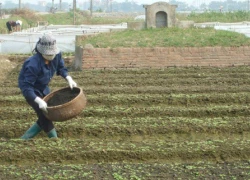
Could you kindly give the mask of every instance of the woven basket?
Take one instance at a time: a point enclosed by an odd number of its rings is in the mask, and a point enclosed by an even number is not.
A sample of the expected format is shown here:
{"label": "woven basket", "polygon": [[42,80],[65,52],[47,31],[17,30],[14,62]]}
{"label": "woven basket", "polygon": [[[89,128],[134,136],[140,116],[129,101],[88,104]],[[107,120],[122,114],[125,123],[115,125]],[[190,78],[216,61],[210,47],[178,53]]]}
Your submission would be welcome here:
{"label": "woven basket", "polygon": [[[86,98],[81,88],[77,87],[73,88],[73,90],[71,90],[68,86],[67,88],[63,88],[52,92],[43,98],[44,101],[47,102],[48,106],[47,109],[48,113],[44,113],[44,114],[49,120],[54,121],[60,122],[68,120],[80,114],[85,107],[87,102]],[[71,91],[75,93],[76,94],[74,98],[69,101],[64,102],[66,103],[61,104],[57,104],[54,106],[49,106],[49,102],[54,99],[51,98],[57,98],[59,97],[65,100],[65,95],[64,97],[63,93],[70,93]]]}

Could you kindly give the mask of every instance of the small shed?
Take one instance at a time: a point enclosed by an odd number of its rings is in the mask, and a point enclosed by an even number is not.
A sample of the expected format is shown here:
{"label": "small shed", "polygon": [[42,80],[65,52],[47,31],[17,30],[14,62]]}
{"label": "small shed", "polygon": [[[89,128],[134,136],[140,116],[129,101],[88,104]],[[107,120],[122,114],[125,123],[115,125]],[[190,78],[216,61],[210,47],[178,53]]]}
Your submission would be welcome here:
{"label": "small shed", "polygon": [[150,5],[143,5],[144,9],[145,7],[146,24],[146,28],[155,28],[170,27],[174,27],[176,24],[176,11],[177,5],[170,5],[169,3],[165,2],[157,2]]}

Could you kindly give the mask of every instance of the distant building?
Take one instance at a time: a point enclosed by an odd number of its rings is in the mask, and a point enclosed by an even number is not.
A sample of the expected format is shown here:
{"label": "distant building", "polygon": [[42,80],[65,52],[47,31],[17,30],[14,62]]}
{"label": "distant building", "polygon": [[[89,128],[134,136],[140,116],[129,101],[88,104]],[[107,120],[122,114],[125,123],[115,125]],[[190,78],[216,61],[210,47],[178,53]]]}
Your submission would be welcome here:
{"label": "distant building", "polygon": [[170,27],[174,27],[176,24],[176,11],[177,5],[170,5],[169,3],[163,2],[157,2],[150,5],[144,5],[146,18],[146,28],[153,28]]}
{"label": "distant building", "polygon": [[46,6],[47,2],[45,1],[38,1],[38,5],[42,6]]}

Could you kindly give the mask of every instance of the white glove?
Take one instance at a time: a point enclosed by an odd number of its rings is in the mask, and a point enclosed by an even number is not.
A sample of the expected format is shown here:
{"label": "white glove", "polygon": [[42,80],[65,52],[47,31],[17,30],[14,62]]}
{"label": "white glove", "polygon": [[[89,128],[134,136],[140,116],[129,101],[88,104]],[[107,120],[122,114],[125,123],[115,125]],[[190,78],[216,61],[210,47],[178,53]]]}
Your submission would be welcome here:
{"label": "white glove", "polygon": [[72,76],[67,76],[66,79],[67,80],[69,85],[72,90],[74,88],[72,87],[77,87],[77,83],[70,77]]}
{"label": "white glove", "polygon": [[35,102],[37,103],[39,107],[42,111],[47,113],[47,104],[44,100],[39,97],[36,97],[34,101]]}

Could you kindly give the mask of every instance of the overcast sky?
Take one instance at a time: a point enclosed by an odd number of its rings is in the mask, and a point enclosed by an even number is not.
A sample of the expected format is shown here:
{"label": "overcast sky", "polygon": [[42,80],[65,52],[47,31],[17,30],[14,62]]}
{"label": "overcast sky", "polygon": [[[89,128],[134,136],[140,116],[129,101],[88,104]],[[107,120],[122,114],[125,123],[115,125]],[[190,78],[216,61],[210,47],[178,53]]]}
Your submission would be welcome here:
{"label": "overcast sky", "polygon": [[[150,4],[156,2],[162,1],[165,2],[169,2],[169,0],[127,0],[130,1],[130,2],[133,1],[139,4]],[[73,2],[73,0],[62,0],[62,2],[74,3]],[[4,0],[5,2],[10,1],[19,3],[19,0]],[[76,2],[87,2],[91,0],[89,0],[76,0]],[[30,3],[32,2],[29,0],[21,0],[22,4],[23,3],[31,2]],[[125,2],[126,0],[109,0],[112,1],[121,2]],[[36,2],[41,1],[52,2],[52,0],[39,0]],[[61,1],[59,0],[54,0],[54,3],[58,3]],[[102,0],[104,1],[106,0]],[[34,3],[36,3],[35,1]]]}
{"label": "overcast sky", "polygon": [[[225,0],[178,0],[176,1],[180,1],[188,3],[189,5],[191,4],[195,4],[210,3],[212,1],[227,1]],[[169,2],[169,0],[128,0],[129,1],[133,1],[137,3],[138,4],[150,4],[161,1],[164,2]],[[5,2],[7,1],[11,1],[15,3],[19,3],[19,0],[4,0]],[[79,2],[87,2],[91,0],[76,0],[77,4]],[[73,0],[62,0],[62,2],[74,3],[73,2]],[[112,1],[121,2],[125,2],[126,0],[109,0]],[[22,2],[23,3],[32,2],[29,0],[21,0]],[[54,0],[54,4],[55,2],[56,4],[60,2],[60,0]],[[42,0],[40,1],[52,2],[52,0]],[[243,1],[241,2],[247,1],[249,0],[236,0],[239,1]],[[35,3],[38,1],[34,2]]]}

